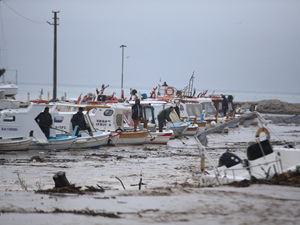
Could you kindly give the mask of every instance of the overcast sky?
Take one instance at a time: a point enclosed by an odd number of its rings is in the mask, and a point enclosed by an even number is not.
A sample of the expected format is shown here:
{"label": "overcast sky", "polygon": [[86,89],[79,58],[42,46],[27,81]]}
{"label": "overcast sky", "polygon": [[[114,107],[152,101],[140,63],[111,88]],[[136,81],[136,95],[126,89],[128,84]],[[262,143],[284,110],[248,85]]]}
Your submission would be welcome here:
{"label": "overcast sky", "polygon": [[5,49],[5,56],[1,58],[0,66],[18,69],[19,82],[46,83],[53,83],[53,58],[54,26],[49,25],[46,21],[53,23],[53,11],[58,11],[59,25],[57,29],[57,84],[76,84],[101,86],[102,83],[121,86],[122,56],[121,45],[126,45],[124,57],[124,87],[155,87],[160,80],[180,89],[188,83],[193,71],[195,71],[194,85],[198,92],[207,89],[265,90],[274,91],[299,91],[300,79],[300,0],[294,0],[174,0],[37,0],[1,0],[0,4],[1,22],[1,49]]}

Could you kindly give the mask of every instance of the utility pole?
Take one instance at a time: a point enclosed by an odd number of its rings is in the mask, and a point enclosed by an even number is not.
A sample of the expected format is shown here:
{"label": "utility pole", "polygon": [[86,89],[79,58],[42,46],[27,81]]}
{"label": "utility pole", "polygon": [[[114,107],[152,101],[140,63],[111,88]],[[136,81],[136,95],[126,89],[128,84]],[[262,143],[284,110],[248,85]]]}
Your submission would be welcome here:
{"label": "utility pole", "polygon": [[120,48],[122,48],[122,69],[121,84],[121,100],[124,95],[123,86],[123,74],[124,60],[124,47],[128,47],[124,45],[121,45]]}
{"label": "utility pole", "polygon": [[57,17],[57,13],[59,13],[59,11],[52,11],[54,14],[54,23],[52,24],[49,22],[48,22],[50,25],[54,25],[54,50],[53,67],[53,100],[56,100],[57,96],[57,25],[60,25],[56,22],[60,19],[58,18]]}

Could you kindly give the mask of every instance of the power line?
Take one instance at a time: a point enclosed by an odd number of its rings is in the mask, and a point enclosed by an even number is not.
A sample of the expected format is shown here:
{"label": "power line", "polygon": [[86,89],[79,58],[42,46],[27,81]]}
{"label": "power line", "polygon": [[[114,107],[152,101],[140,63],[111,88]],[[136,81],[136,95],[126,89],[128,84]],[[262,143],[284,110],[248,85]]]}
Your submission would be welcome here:
{"label": "power line", "polygon": [[36,23],[47,23],[45,22],[40,22],[32,20],[28,18],[27,18],[16,11],[5,2],[6,1],[0,0],[1,3],[1,1],[5,4],[14,12],[21,17],[29,21]]}

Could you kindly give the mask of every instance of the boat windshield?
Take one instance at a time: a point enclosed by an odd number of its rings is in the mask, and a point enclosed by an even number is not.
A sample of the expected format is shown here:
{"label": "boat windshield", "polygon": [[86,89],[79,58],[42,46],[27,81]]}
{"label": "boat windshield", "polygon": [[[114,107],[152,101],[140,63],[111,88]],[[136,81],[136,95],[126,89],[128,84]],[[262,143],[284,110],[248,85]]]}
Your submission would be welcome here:
{"label": "boat windshield", "polygon": [[205,103],[201,103],[202,107],[202,108],[207,116],[214,116],[216,114],[216,110],[212,103],[210,102],[203,102]]}

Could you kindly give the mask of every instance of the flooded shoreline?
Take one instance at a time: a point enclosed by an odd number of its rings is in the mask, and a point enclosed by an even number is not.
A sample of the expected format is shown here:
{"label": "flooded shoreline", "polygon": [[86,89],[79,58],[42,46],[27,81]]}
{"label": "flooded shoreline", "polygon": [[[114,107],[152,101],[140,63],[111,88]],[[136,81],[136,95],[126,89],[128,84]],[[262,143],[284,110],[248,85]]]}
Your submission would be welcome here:
{"label": "flooded shoreline", "polygon": [[[144,224],[150,223],[171,224],[178,222],[186,224],[194,224],[200,220],[213,224],[246,224],[263,222],[265,224],[291,224],[300,219],[300,198],[298,194],[299,188],[284,186],[255,185],[245,188],[238,188],[226,186],[214,187],[199,187],[200,171],[200,163],[199,150],[194,137],[183,137],[179,139],[170,140],[167,145],[150,145],[102,147],[98,150],[71,150],[57,151],[33,150],[21,152],[0,152],[1,181],[0,186],[0,196],[1,220],[9,224],[42,224],[65,223],[80,224],[88,222],[92,224]],[[257,126],[246,128],[241,126],[230,130],[228,134],[214,134],[208,135],[208,146],[206,150],[216,165],[221,154],[228,150],[242,158],[246,158],[246,149],[253,141]],[[53,175],[60,171],[64,171],[69,182],[84,189],[88,186],[102,186],[106,192],[96,192],[82,195],[57,193],[39,194],[35,192],[40,189],[45,190],[54,187]],[[296,125],[281,125],[269,124],[270,128],[278,132],[271,136],[271,143],[279,145],[283,139],[287,143],[299,146],[300,126]],[[142,177],[143,184],[140,191],[138,185]],[[210,163],[206,160],[206,169],[210,168]],[[120,181],[124,184],[124,189]]]}

